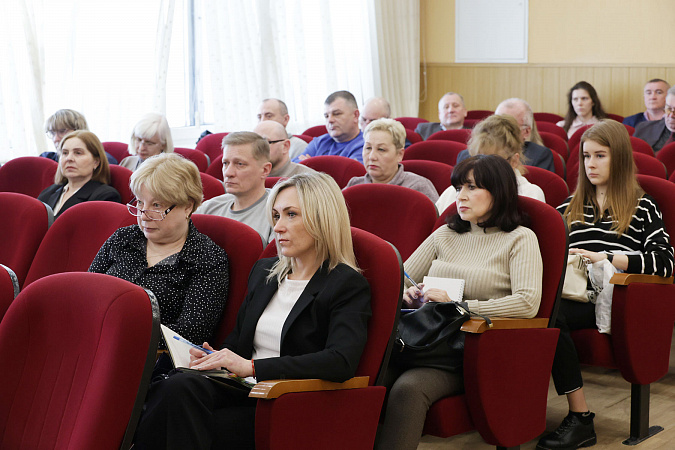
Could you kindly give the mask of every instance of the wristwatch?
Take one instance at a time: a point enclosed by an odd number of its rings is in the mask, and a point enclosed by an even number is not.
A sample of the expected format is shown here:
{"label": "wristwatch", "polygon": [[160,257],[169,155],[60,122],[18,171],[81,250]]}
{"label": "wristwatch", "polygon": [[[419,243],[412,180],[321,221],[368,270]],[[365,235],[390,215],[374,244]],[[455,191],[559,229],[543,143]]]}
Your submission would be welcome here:
{"label": "wristwatch", "polygon": [[607,258],[610,263],[612,263],[614,255],[611,253],[607,253]]}

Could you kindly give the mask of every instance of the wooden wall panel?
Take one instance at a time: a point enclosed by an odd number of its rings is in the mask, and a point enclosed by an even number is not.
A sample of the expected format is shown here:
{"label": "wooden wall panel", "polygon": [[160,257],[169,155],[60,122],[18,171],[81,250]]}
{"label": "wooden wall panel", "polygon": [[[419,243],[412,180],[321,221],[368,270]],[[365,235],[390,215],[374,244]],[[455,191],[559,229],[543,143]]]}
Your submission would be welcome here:
{"label": "wooden wall panel", "polygon": [[[675,66],[655,65],[558,65],[532,64],[517,65],[481,64],[446,64],[439,63],[422,66],[421,90],[426,86],[426,94],[420,102],[420,117],[434,121],[438,121],[437,102],[446,91],[454,91],[463,95],[468,109],[494,109],[500,101],[510,97],[521,97],[527,100],[535,111],[553,112],[562,115],[566,112],[566,96],[569,88],[579,81],[584,80],[592,84],[598,92],[604,108],[608,112],[627,116],[644,110],[642,91],[645,83],[652,78],[663,78],[674,84],[675,80]],[[424,77],[426,68],[426,84]]]}

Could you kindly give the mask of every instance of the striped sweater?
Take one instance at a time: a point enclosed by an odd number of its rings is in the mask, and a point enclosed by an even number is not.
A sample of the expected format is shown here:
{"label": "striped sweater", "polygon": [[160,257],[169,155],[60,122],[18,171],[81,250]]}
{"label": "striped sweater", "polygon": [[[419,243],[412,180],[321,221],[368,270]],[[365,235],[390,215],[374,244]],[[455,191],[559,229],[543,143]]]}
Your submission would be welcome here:
{"label": "striped sweater", "polygon": [[[652,197],[646,194],[639,200],[628,229],[621,237],[614,231],[610,231],[613,221],[607,210],[605,215],[593,224],[594,210],[592,205],[585,205],[584,210],[584,221],[574,221],[570,228],[570,248],[580,248],[595,252],[632,251],[641,253],[628,255],[628,267],[626,272],[671,276],[673,272],[673,248],[669,242],[669,236],[665,229],[661,213],[656,203]],[[570,196],[564,203],[557,208],[562,215],[572,198]]]}
{"label": "striped sweater", "polygon": [[533,231],[524,227],[519,227],[511,232],[504,232],[495,227],[485,230],[473,224],[471,231],[459,234],[444,225],[430,235],[408,259],[404,264],[406,272],[415,280],[421,282],[425,275],[437,277],[458,278],[465,280],[464,299],[472,312],[493,316],[519,318],[530,318],[535,316],[538,311],[542,292],[542,261],[537,238]]}

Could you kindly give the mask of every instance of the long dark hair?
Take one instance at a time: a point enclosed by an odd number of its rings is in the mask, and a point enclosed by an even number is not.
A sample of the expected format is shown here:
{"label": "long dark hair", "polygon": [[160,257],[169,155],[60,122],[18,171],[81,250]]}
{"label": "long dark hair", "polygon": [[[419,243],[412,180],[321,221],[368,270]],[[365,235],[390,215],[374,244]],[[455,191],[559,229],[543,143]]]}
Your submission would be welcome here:
{"label": "long dark hair", "polygon": [[563,129],[568,132],[572,123],[577,116],[572,103],[573,90],[582,89],[587,91],[593,103],[592,110],[592,115],[599,119],[603,119],[607,117],[607,115],[603,109],[600,100],[596,91],[592,85],[585,81],[581,81],[572,86],[567,95],[568,109],[564,119]]}
{"label": "long dark hair", "polygon": [[[476,186],[489,191],[493,200],[489,218],[484,222],[478,224],[481,228],[498,227],[501,231],[509,232],[521,225],[527,225],[529,219],[527,215],[518,209],[518,189],[516,177],[514,170],[511,166],[503,157],[495,155],[477,155],[461,162],[453,169],[451,180],[452,184],[458,191],[468,180],[471,174]],[[462,220],[458,213],[448,217],[446,223],[453,230],[458,233],[468,232],[471,228],[470,222]]]}

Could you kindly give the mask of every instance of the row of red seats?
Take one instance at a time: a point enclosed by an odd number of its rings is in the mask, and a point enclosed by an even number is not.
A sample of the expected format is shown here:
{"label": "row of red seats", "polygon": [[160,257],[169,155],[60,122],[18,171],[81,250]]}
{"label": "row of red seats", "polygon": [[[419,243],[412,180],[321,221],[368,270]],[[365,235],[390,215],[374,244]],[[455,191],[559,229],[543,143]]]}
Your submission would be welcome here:
{"label": "row of red seats", "polygon": [[[467,384],[467,395],[444,399],[439,405],[449,405],[448,410],[435,404],[429,416],[426,432],[438,435],[450,435],[466,431],[466,427],[476,427],[487,441],[496,445],[511,446],[514,439],[524,442],[537,436],[542,431],[545,424],[545,402],[550,364],[545,357],[537,360],[536,364],[543,364],[543,379],[541,370],[524,370],[537,379],[521,385],[524,367],[531,367],[531,357],[519,354],[508,356],[504,366],[498,363],[499,355],[504,356],[504,349],[495,355],[490,349],[511,339],[510,349],[522,349],[535,344],[542,345],[546,341],[538,338],[534,339],[522,329],[511,333],[495,335],[490,333],[476,337],[467,337],[467,362],[465,370],[475,370]],[[639,286],[626,294],[628,299],[642,292],[650,292],[653,303],[640,298],[634,305],[648,306],[646,313],[660,315],[655,329],[652,320],[649,333],[642,326],[633,324],[633,314],[613,315],[613,324],[622,323],[611,337],[596,333],[582,333],[579,338],[588,342],[579,344],[580,348],[593,349],[583,361],[611,367],[619,367],[626,379],[639,385],[638,389],[644,396],[644,387],[664,374],[661,354],[664,345],[657,346],[659,354],[653,353],[654,341],[667,337],[665,371],[667,365],[670,336],[665,336],[668,326],[672,334],[673,315],[657,300],[662,293],[657,290],[656,294],[648,288]],[[122,205],[107,203],[90,202],[73,207],[62,216],[47,234],[56,235],[58,228],[63,228],[65,236],[43,239],[39,252],[45,247],[61,246],[60,250],[54,250],[55,259],[42,261],[37,267],[42,267],[44,274],[68,270],[69,259],[65,258],[73,248],[91,253],[78,263],[82,268],[75,270],[85,270],[101,244],[114,230],[120,219],[133,221]],[[562,272],[567,248],[564,227],[558,213],[542,203],[528,199],[520,199],[533,218],[533,227],[538,234],[545,262],[554,275],[552,283],[545,274],[545,304],[552,305],[550,293],[554,293],[553,299],[557,298],[562,280]],[[243,244],[240,237],[247,226],[219,217],[195,215],[195,223],[197,228],[209,235],[220,245],[227,246],[227,236],[237,236],[235,245],[245,245],[239,249],[226,248],[227,253],[238,258],[241,248],[255,248],[256,243],[260,247],[259,238],[250,228],[251,240],[250,244]],[[658,202],[673,196],[675,187],[669,183],[641,176],[640,181],[647,191],[656,197]],[[496,361],[501,369],[508,367],[515,377],[508,393],[501,392],[494,370],[480,367],[479,360]],[[412,218],[411,224],[397,223],[383,215],[380,230],[395,228],[404,230],[404,238],[410,237],[409,231],[416,223],[416,215],[398,210],[396,216],[399,221],[403,218]],[[372,209],[381,202],[379,198],[373,202],[373,189],[401,188],[394,186],[371,186],[355,186],[367,193],[363,195],[371,199],[369,210],[360,212],[360,216],[380,217],[379,212]],[[523,417],[524,411],[536,411],[531,420],[517,426],[504,421],[504,417]],[[674,223],[673,211],[665,207],[664,216],[667,228]],[[236,233],[228,229],[224,222],[231,222],[233,226],[244,227]],[[547,353],[542,349],[537,347],[524,355]],[[482,349],[487,352],[487,359],[474,358]],[[496,415],[501,421],[484,421],[488,415]],[[110,216],[116,209],[120,214],[117,222]],[[509,375],[501,370],[498,375],[502,381]],[[533,395],[533,389],[543,394],[543,404],[539,395]],[[539,311],[546,317],[551,317],[551,311]],[[210,231],[200,221],[213,224]],[[643,360],[645,353],[649,353],[649,364]],[[102,208],[94,213],[84,208]],[[86,221],[78,214],[80,210],[87,217]],[[88,239],[83,243],[81,237],[85,232]],[[517,364],[519,356],[528,360]],[[225,332],[232,326],[225,325],[221,327]],[[643,345],[648,345],[650,352],[644,352]],[[95,218],[97,225],[92,227],[91,218]],[[461,412],[461,421],[456,417],[457,411]],[[379,252],[371,252],[379,260]],[[231,277],[237,276],[233,266]],[[398,202],[399,208],[408,202]],[[100,238],[98,242],[91,234],[95,234]],[[234,296],[237,290],[233,288],[230,293]],[[658,364],[654,364],[654,358],[658,356]],[[562,232],[554,231],[562,226]],[[641,312],[635,315],[643,319]],[[348,198],[349,189],[344,192]],[[67,217],[73,217],[68,224]],[[245,290],[245,276],[242,284]],[[258,248],[253,259],[259,254]]]}

